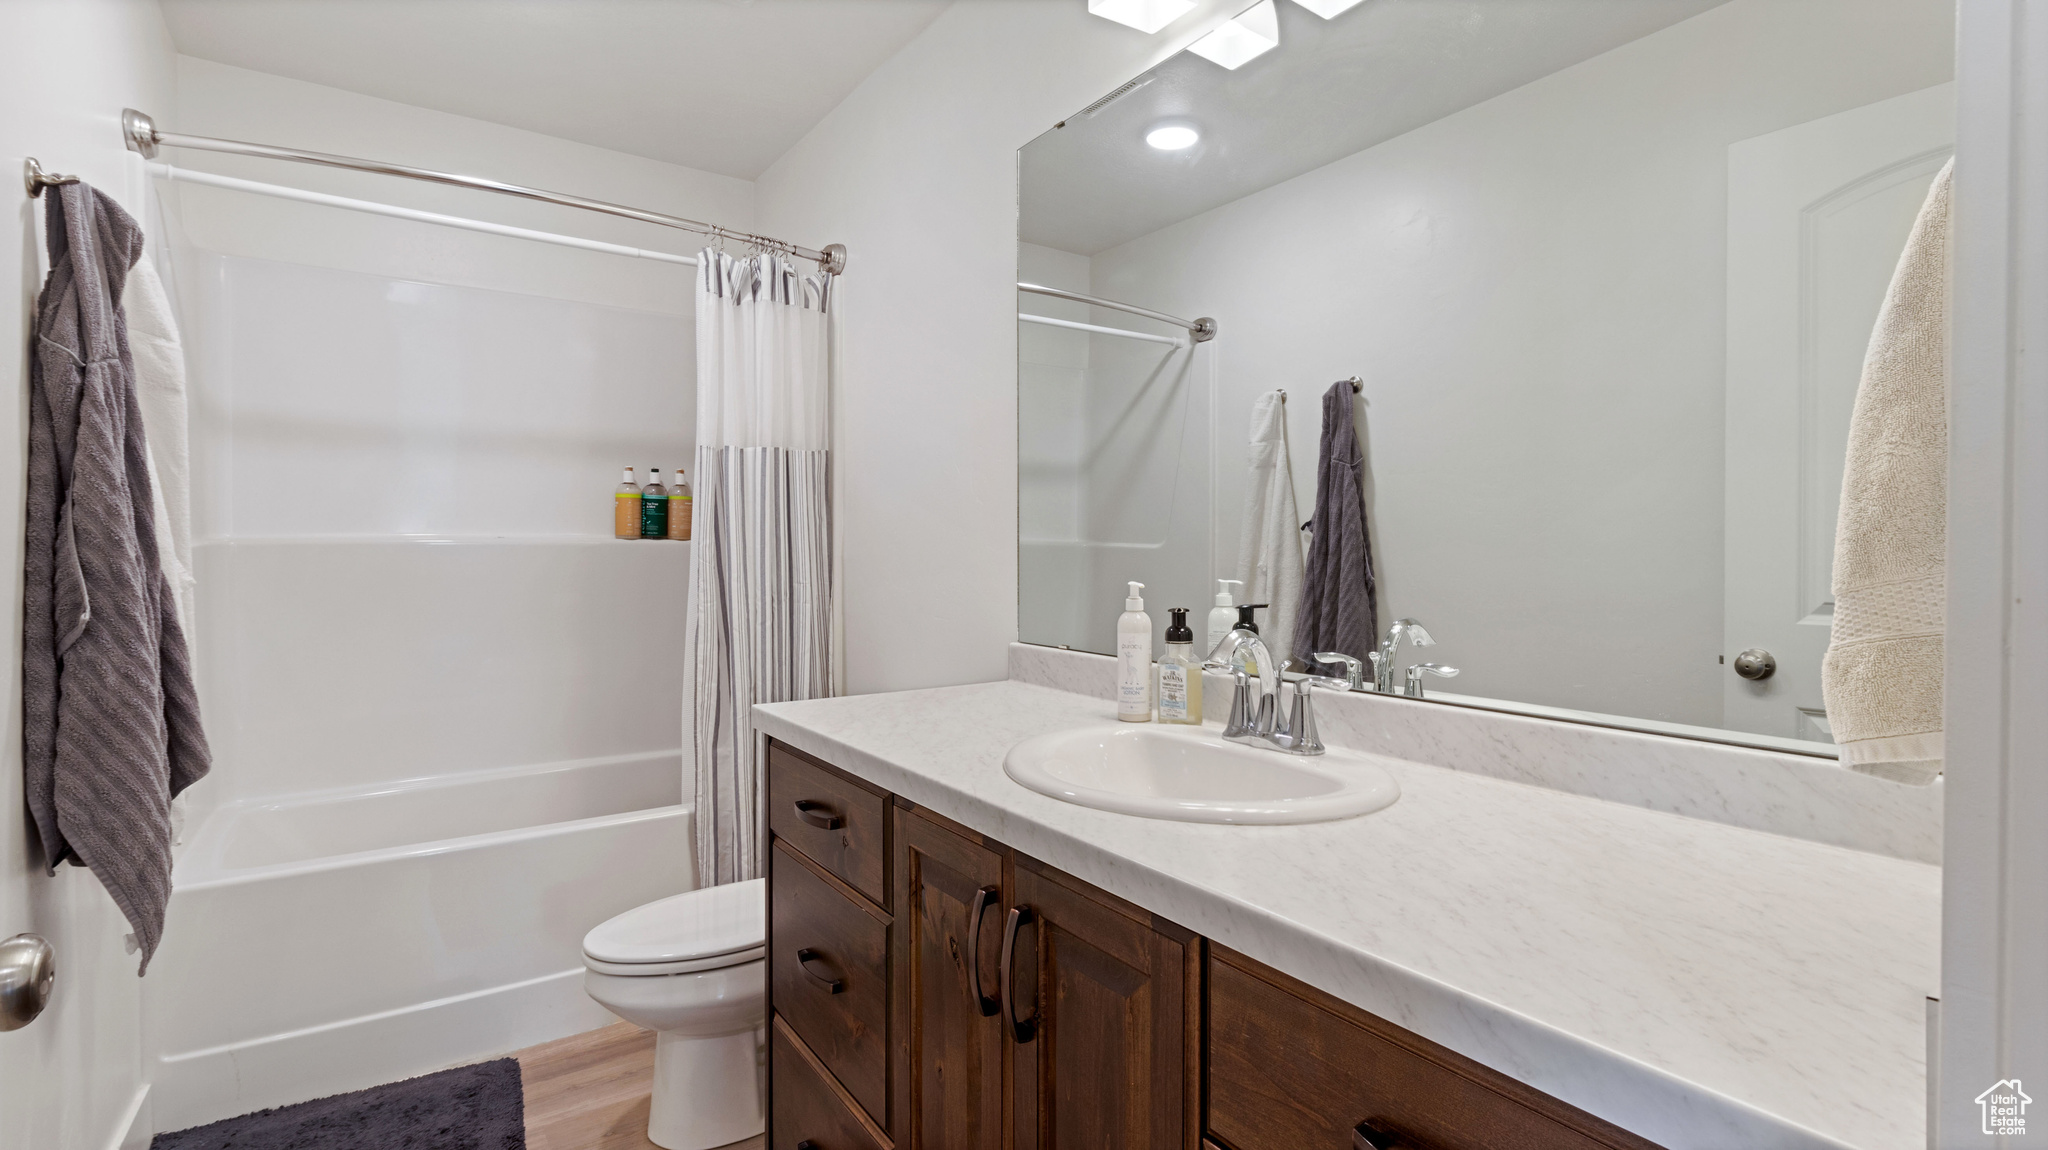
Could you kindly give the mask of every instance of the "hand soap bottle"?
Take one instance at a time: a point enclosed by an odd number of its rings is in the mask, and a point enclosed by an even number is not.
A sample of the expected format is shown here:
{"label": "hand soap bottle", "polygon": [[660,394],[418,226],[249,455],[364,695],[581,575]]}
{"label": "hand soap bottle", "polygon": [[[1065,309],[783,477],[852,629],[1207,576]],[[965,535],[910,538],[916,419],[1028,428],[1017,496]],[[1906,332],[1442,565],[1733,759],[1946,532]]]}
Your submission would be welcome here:
{"label": "hand soap bottle", "polygon": [[1158,680],[1158,722],[1174,724],[1200,724],[1202,720],[1202,662],[1194,650],[1194,634],[1187,624],[1188,608],[1169,609],[1171,620],[1165,634],[1165,653],[1160,662]]}
{"label": "hand soap bottle", "polygon": [[[1254,618],[1254,610],[1266,608],[1269,604],[1241,604],[1236,606],[1237,616],[1233,629],[1248,632],[1255,636],[1260,634]],[[1250,675],[1256,677],[1261,673],[1256,658],[1247,653],[1244,662],[1244,670]]]}
{"label": "hand soap bottle", "polygon": [[1244,585],[1240,580],[1218,579],[1219,590],[1214,599],[1214,605],[1208,615],[1205,645],[1201,653],[1205,659],[1235,626],[1237,619],[1237,614],[1231,587]]}
{"label": "hand soap bottle", "polygon": [[660,468],[650,468],[650,481],[641,491],[639,534],[642,539],[664,539],[668,532],[668,509],[667,492],[660,481]]}
{"label": "hand soap bottle", "polygon": [[692,493],[683,471],[679,468],[674,486],[668,492],[668,507],[667,537],[672,540],[687,541],[691,540],[692,514]]}
{"label": "hand soap bottle", "polygon": [[641,488],[636,484],[634,469],[626,466],[623,471],[621,484],[615,489],[615,537],[619,539],[636,539],[640,538],[641,498]]}
{"label": "hand soap bottle", "polygon": [[1128,722],[1146,722],[1152,719],[1152,623],[1145,611],[1141,594],[1144,584],[1129,581],[1125,610],[1117,623],[1117,713],[1120,720]]}

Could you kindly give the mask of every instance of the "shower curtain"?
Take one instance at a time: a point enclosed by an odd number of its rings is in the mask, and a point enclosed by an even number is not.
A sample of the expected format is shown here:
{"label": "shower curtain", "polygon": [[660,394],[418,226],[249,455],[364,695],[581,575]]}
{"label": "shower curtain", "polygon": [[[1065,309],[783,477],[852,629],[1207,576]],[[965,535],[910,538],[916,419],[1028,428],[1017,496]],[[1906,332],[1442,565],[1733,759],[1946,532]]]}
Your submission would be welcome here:
{"label": "shower curtain", "polygon": [[695,848],[700,886],[737,882],[759,876],[765,836],[762,787],[749,711],[755,703],[808,699],[834,694],[832,546],[830,492],[829,312],[831,277],[807,274],[781,257],[764,254],[740,260],[709,248],[701,253],[696,296],[697,388],[695,507],[685,692],[695,765]]}

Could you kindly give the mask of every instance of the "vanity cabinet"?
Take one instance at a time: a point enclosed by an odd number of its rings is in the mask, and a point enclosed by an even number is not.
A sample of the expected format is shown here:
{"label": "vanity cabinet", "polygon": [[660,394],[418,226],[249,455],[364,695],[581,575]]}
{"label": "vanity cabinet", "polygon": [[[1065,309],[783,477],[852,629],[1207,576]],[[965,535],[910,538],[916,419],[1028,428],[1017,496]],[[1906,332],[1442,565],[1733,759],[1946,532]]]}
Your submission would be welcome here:
{"label": "vanity cabinet", "polygon": [[771,739],[769,760],[771,1150],[1528,1150],[1658,1150],[1653,1144],[847,774]]}

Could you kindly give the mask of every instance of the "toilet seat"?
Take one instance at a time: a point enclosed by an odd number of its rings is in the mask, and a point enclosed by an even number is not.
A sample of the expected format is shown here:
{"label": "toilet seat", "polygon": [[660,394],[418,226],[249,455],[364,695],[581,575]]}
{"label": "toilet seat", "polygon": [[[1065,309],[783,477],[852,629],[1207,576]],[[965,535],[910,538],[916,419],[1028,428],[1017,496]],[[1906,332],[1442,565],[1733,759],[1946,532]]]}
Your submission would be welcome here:
{"label": "toilet seat", "polygon": [[692,973],[731,967],[760,959],[765,952],[765,878],[690,891],[637,907],[602,923],[584,936],[583,949],[586,966],[595,972],[617,976],[657,976]]}

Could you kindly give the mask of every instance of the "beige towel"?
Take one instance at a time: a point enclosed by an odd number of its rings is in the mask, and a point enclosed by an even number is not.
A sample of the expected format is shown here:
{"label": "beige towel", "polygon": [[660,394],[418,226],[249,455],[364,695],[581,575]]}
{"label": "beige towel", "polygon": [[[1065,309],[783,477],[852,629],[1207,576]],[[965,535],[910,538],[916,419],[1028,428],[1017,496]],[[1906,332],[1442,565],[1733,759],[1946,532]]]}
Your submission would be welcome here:
{"label": "beige towel", "polygon": [[1822,676],[1826,711],[1845,766],[1902,782],[1932,783],[1942,767],[1947,429],[1947,262],[1952,162],[1936,176],[1888,290],[1866,356],[1850,428],[1833,563],[1834,622]]}
{"label": "beige towel", "polygon": [[1276,671],[1286,665],[1304,578],[1301,534],[1287,441],[1284,393],[1277,390],[1260,395],[1254,402],[1247,456],[1249,477],[1240,534],[1238,568],[1245,585],[1243,603],[1268,603],[1266,613],[1258,618],[1259,633],[1275,660]]}

